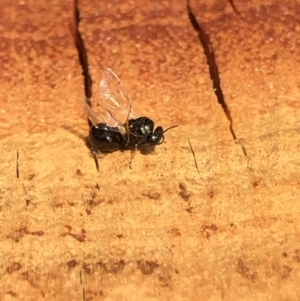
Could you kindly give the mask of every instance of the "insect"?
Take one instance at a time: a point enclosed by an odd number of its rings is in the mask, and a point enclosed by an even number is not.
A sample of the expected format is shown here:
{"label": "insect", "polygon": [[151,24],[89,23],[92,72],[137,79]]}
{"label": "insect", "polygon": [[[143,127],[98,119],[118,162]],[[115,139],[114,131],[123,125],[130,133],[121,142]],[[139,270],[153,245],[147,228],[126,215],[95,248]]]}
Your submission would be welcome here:
{"label": "insect", "polygon": [[164,131],[161,126],[154,128],[154,123],[149,117],[140,117],[136,112],[130,101],[129,97],[119,78],[110,68],[104,70],[102,79],[100,83],[100,101],[92,99],[90,105],[85,104],[85,110],[88,118],[92,123],[89,134],[89,140],[91,147],[91,151],[94,157],[98,169],[96,154],[105,154],[120,150],[121,151],[130,150],[134,151],[139,150],[143,153],[150,153],[154,150],[155,146],[163,143],[164,139],[164,133],[168,130],[177,126],[173,126]]}

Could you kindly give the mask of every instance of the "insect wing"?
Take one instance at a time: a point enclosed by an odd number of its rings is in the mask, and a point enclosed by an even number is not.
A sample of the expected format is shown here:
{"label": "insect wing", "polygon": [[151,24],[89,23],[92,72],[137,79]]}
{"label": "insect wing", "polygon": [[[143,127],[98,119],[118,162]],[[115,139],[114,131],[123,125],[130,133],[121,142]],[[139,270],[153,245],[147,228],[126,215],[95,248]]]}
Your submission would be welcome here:
{"label": "insect wing", "polygon": [[120,125],[124,125],[127,119],[135,119],[139,117],[132,105],[130,101],[129,96],[118,77],[111,69],[107,68],[103,73],[103,77],[100,83],[100,95],[104,103],[99,105],[103,106],[107,111],[107,123],[110,124],[111,120],[116,122]]}
{"label": "insect wing", "polygon": [[87,100],[83,103],[83,104],[86,115],[93,125],[96,126],[100,123],[104,123],[104,121],[106,117],[106,112],[103,108],[103,110],[99,110],[94,104],[93,106],[93,101]]}
{"label": "insect wing", "polygon": [[91,106],[89,109],[87,104],[86,107],[86,112],[88,117],[94,125],[100,123],[104,123],[111,127],[122,126],[124,125],[127,119],[134,119],[138,118],[138,115],[132,106],[130,102],[129,97],[119,78],[111,69],[107,68],[104,71],[102,79],[100,83],[100,100],[93,99],[91,102]]}

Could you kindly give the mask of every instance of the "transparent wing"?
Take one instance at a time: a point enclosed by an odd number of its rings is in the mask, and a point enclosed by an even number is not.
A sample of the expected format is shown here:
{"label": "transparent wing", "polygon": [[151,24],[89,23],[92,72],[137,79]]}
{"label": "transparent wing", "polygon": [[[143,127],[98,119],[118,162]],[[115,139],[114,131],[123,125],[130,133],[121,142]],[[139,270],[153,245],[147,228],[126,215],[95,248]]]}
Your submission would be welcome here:
{"label": "transparent wing", "polygon": [[132,105],[129,99],[128,93],[126,91],[118,77],[111,69],[108,68],[104,70],[102,79],[100,83],[100,98],[99,100],[95,98],[91,101],[91,106],[85,105],[85,110],[87,115],[91,122],[95,125],[99,123],[105,123],[109,126],[113,127],[118,126],[123,126],[127,119],[135,119],[139,117]]}

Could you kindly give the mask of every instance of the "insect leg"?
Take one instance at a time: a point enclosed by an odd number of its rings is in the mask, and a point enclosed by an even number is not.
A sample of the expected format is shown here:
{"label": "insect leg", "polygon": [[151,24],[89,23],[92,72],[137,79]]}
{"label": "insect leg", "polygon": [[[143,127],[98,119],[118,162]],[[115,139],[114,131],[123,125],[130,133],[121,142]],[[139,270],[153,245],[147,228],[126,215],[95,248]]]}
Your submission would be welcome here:
{"label": "insect leg", "polygon": [[135,147],[131,152],[131,158],[129,164],[129,168],[132,169],[131,162],[132,164],[133,158],[134,158],[137,151],[137,145],[136,143]]}
{"label": "insect leg", "polygon": [[125,146],[127,147],[129,145],[130,141],[130,137],[129,122],[129,117],[131,109],[131,105],[130,103],[130,108],[129,108],[127,116],[125,125],[126,135],[126,141]]}
{"label": "insect leg", "polygon": [[92,146],[91,149],[91,153],[93,157],[95,163],[96,169],[99,173],[99,162],[97,156],[98,153],[97,150],[95,150]]}
{"label": "insect leg", "polygon": [[96,167],[97,172],[99,172],[99,162],[96,155],[93,154],[93,156]]}

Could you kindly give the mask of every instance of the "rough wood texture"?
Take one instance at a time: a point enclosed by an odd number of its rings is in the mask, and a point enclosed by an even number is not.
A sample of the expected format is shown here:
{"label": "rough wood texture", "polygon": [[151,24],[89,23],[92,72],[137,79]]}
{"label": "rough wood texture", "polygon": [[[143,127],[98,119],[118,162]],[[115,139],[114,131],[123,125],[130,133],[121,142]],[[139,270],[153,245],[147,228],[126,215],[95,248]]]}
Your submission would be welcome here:
{"label": "rough wood texture", "polygon": [[[166,133],[166,143],[157,147],[153,155],[136,154],[129,170],[130,152],[114,153],[100,160],[100,169],[98,173],[84,141],[89,129],[81,106],[84,96],[82,72],[74,42],[73,1],[4,1],[0,2],[0,58],[2,70],[0,77],[0,195],[1,267],[0,300],[293,300],[300,300],[299,147],[299,23],[299,6],[296,1],[221,1],[190,1],[190,18],[184,1],[79,1],[78,7],[81,17],[79,28],[86,47],[93,84],[93,97],[98,97],[98,85],[103,67],[110,67],[119,75],[138,110],[165,127],[178,124],[178,128]],[[214,90],[210,74],[218,74],[223,96],[218,99]],[[213,68],[212,50],[218,71]],[[226,116],[226,104],[231,112]],[[194,30],[199,25],[200,35]],[[190,19],[195,18],[194,28]]]}

